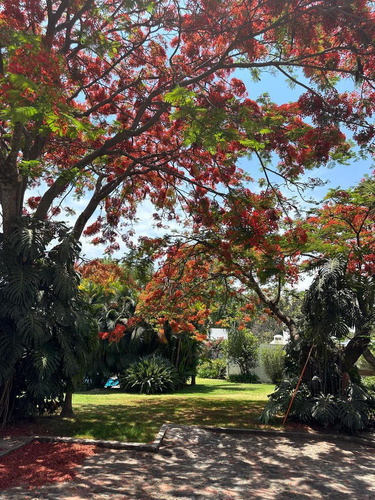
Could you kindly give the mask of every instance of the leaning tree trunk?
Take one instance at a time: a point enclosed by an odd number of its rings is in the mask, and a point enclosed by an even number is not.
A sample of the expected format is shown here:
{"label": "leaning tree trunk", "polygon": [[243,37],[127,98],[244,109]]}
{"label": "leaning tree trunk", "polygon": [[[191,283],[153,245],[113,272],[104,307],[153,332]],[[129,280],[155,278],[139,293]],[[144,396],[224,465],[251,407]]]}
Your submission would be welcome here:
{"label": "leaning tree trunk", "polygon": [[374,370],[375,370],[375,357],[372,353],[368,347],[363,353],[363,356],[365,360],[369,363]]}
{"label": "leaning tree trunk", "polygon": [[370,343],[371,337],[370,339],[371,329],[369,326],[367,326],[358,329],[358,333],[352,338],[345,348],[344,353],[342,364],[342,372],[347,373],[351,370],[362,354],[368,349]]}

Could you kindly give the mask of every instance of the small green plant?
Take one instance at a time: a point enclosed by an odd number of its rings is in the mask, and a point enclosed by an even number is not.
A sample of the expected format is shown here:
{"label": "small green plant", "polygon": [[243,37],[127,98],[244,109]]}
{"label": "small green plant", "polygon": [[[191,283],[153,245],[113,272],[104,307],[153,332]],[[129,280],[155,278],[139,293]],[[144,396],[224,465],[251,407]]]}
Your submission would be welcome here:
{"label": "small green plant", "polygon": [[272,383],[276,384],[280,383],[283,377],[284,370],[285,352],[283,346],[279,345],[273,345],[275,346],[264,347],[261,351],[260,358],[261,356],[261,362],[267,376],[271,379]]}
{"label": "small green plant", "polygon": [[145,356],[138,361],[130,365],[119,378],[121,388],[127,392],[133,392],[143,394],[159,394],[173,392],[182,385],[181,376],[171,362],[160,356]]}
{"label": "small green plant", "polygon": [[198,373],[197,371],[198,376],[202,378],[219,379],[225,379],[226,375],[226,364],[225,360],[221,359],[214,359],[203,362],[198,368]]}

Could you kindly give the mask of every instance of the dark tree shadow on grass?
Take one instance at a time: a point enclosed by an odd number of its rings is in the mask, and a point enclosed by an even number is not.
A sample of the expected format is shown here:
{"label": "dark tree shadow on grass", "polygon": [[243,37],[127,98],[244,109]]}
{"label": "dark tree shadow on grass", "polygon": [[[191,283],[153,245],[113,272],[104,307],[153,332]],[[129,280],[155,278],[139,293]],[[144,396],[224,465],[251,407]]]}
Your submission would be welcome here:
{"label": "dark tree shadow on grass", "polygon": [[264,402],[211,398],[195,398],[190,400],[174,398],[173,399],[153,398],[144,397],[137,400],[136,404],[112,405],[81,405],[75,410],[75,419],[62,419],[56,416],[40,418],[32,424],[27,424],[24,428],[24,433],[18,428],[19,434],[26,434],[72,436],[125,441],[148,442],[152,441],[162,425],[166,423],[193,425],[218,426],[244,428],[250,428],[257,425],[259,416],[264,406]]}

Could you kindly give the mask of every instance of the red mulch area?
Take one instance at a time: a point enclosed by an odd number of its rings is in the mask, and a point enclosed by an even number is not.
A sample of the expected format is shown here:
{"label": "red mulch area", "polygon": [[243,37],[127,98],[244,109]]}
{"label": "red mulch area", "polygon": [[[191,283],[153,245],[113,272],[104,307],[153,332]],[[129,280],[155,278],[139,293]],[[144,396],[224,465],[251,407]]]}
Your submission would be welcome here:
{"label": "red mulch area", "polygon": [[45,443],[34,441],[5,456],[0,459],[0,490],[4,490],[16,486],[25,486],[31,488],[48,483],[67,481],[72,480],[78,474],[77,467],[88,457],[92,455],[96,452],[95,446],[87,445],[60,443]]}

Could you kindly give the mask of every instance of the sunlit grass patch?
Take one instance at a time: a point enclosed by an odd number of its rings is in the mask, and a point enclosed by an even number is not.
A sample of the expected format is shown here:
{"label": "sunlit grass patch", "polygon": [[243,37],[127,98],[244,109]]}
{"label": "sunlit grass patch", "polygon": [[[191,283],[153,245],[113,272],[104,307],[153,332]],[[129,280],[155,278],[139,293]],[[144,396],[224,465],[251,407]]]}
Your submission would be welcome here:
{"label": "sunlit grass patch", "polygon": [[222,426],[236,428],[250,428],[259,426],[258,419],[269,394],[273,391],[274,386],[263,384],[238,384],[220,380],[198,379],[195,387],[188,386],[174,394],[156,395],[150,396],[129,394],[114,390],[93,391],[74,395],[73,404],[76,415],[74,419],[62,419],[58,417],[42,418],[38,423],[44,431],[53,434],[98,439],[105,439],[140,442],[151,442],[163,423],[191,425]]}

